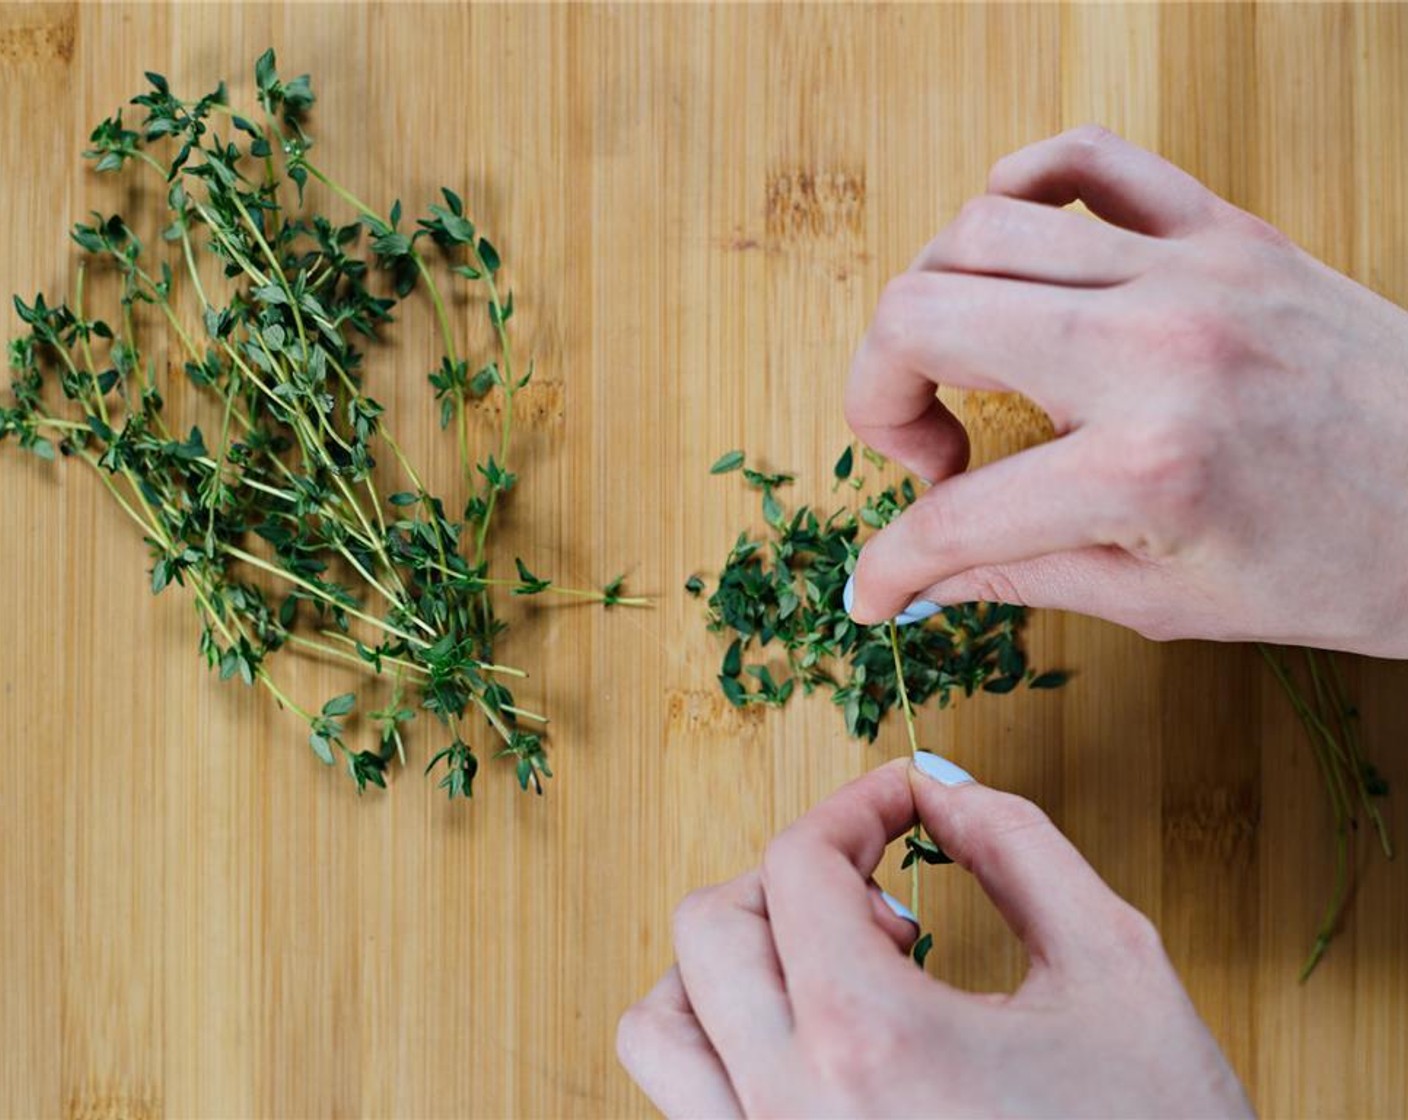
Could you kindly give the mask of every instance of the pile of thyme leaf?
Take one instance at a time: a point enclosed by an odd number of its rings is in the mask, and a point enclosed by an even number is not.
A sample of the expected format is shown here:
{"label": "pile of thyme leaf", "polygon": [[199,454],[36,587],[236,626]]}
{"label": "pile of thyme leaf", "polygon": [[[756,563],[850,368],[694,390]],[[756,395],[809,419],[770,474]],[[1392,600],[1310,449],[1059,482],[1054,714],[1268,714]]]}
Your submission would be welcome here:
{"label": "pile of thyme leaf", "polygon": [[[120,214],[97,214],[71,231],[84,255],[69,302],[14,298],[25,332],[9,343],[13,405],[0,408],[0,434],[47,461],[61,457],[88,465],[141,532],[151,552],[150,589],[188,588],[200,621],[199,652],[220,677],[260,686],[305,722],[311,751],[328,766],[341,759],[358,790],[381,785],[394,756],[405,762],[405,726],[423,712],[436,720],[441,748],[429,759],[449,797],[470,796],[482,751],[511,760],[520,787],[540,792],[551,772],[543,743],[546,718],[519,705],[507,682],[527,675],[494,656],[505,627],[494,593],[566,595],[611,606],[644,604],[624,596],[620,577],[599,590],[561,588],[517,559],[512,579],[491,575],[494,514],[519,481],[509,466],[515,398],[534,374],[517,361],[512,342],[513,294],[501,287],[503,260],[449,188],[424,216],[407,220],[399,200],[381,214],[330,177],[315,160],[307,121],[315,99],[309,76],[281,78],[271,49],[254,64],[257,105],[243,113],[229,106],[224,84],[194,101],[180,98],[161,74],[149,73],[130,126],[120,110],[94,128],[86,155],[101,173],[137,173],[165,199],[160,243],[149,247]],[[385,409],[368,391],[367,345],[391,322],[398,304],[419,289],[431,299],[444,351],[430,375],[442,429],[453,429],[467,499],[457,508],[429,490],[391,431]],[[390,684],[385,704],[360,713],[357,693],[342,693],[311,709],[292,700],[273,674],[277,654],[290,648],[359,667]],[[447,282],[465,286],[472,314],[486,317],[494,350],[472,361],[447,310]],[[178,424],[167,414],[168,376],[183,377],[218,418],[218,430]],[[492,447],[472,453],[470,404],[496,393],[503,422]],[[120,289],[115,318],[101,319],[84,302],[89,271],[114,271]],[[346,214],[319,212],[304,200],[310,183]],[[204,280],[197,259],[214,256],[223,277],[216,286]],[[178,287],[199,304],[198,325],[181,317]],[[180,359],[157,360],[173,336]],[[155,312],[159,331],[142,327]]]}
{"label": "pile of thyme leaf", "polygon": [[[843,711],[847,733],[874,742],[886,713],[907,701],[917,708],[933,700],[943,709],[959,694],[1007,693],[1024,684],[1034,689],[1053,689],[1066,682],[1065,672],[1031,670],[1020,637],[1027,612],[1020,606],[980,603],[947,606],[925,624],[894,628],[886,624],[863,626],[852,621],[842,604],[842,592],[858,558],[865,536],[887,525],[916,499],[914,483],[908,478],[865,494],[867,480],[856,473],[854,448],[847,448],[833,468],[835,484],[864,495],[858,506],[849,503],[825,515],[804,504],[789,512],[777,495],[795,476],[749,467],[741,450],[721,456],[710,470],[716,474],[740,472],[746,484],[760,493],[767,539],[741,533],[725,560],[708,603],[708,628],[732,636],[717,677],[725,697],[736,707],[785,705],[799,684],[805,695],[822,688]],[[707,587],[697,574],[686,583],[686,590],[699,597]],[[772,648],[781,652],[786,670],[765,660]],[[864,460],[879,469],[885,460],[866,450]]]}

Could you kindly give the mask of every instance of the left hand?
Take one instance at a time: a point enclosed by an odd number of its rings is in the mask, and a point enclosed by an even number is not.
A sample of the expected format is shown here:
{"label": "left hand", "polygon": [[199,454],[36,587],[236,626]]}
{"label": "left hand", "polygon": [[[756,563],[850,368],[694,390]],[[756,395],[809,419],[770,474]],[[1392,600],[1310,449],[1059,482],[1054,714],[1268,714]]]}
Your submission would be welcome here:
{"label": "left hand", "polygon": [[[901,760],[871,772],[818,806],[769,844],[760,869],[689,896],[674,916],[677,964],[619,1023],[618,1052],[629,1074],[669,1117],[974,1115],[1247,1116],[1251,1111],[1236,1079],[1187,997],[1148,922],[1113,893],[1044,815],[1026,800],[980,786],[951,764],[921,755],[939,767],[923,773]],[[958,864],[972,872],[1023,941],[1033,961],[1022,987],[1012,996],[963,993],[924,974],[905,955],[918,927],[891,912],[870,878],[888,844],[917,818]]]}

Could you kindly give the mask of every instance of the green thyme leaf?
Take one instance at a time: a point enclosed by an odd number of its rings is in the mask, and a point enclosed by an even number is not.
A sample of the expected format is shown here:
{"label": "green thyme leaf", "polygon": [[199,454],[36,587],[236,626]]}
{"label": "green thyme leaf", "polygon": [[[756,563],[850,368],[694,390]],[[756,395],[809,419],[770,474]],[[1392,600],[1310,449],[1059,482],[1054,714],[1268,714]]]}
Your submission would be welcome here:
{"label": "green thyme leaf", "polygon": [[715,475],[727,473],[737,470],[742,467],[745,461],[744,451],[739,450],[732,450],[719,457],[710,468],[710,473]]}
{"label": "green thyme leaf", "polygon": [[315,732],[309,736],[309,745],[320,760],[327,765],[332,765],[334,761],[331,741],[321,733]]}
{"label": "green thyme leaf", "polygon": [[942,865],[952,863],[952,859],[932,840],[922,835],[909,834],[904,839],[906,854],[901,864],[901,870],[916,862],[920,862],[930,865]]}
{"label": "green thyme leaf", "polygon": [[720,675],[719,682],[726,698],[736,707],[744,707],[748,701],[747,692],[736,677]]}
{"label": "green thyme leaf", "polygon": [[353,711],[356,701],[355,693],[346,693],[333,698],[325,703],[322,708],[322,715],[330,717],[342,717]]}

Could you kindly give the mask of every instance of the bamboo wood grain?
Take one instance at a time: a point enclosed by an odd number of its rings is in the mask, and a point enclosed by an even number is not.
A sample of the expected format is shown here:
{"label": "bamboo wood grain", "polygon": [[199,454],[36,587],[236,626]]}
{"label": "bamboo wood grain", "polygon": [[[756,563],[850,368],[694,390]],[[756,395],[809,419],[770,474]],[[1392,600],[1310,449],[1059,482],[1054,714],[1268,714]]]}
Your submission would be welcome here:
{"label": "bamboo wood grain", "polygon": [[[542,801],[517,794],[507,770],[486,765],[473,805],[446,805],[413,763],[388,794],[360,799],[303,747],[297,723],[248,690],[216,682],[197,661],[194,618],[179,590],[149,598],[143,544],[90,476],[0,454],[0,699],[8,768],[0,789],[0,1114],[19,1116],[648,1116],[612,1055],[614,1019],[669,964],[668,911],[688,889],[747,868],[769,835],[846,779],[904,749],[898,724],[872,749],[851,743],[822,699],[764,718],[727,709],[712,684],[719,650],[680,584],[716,564],[754,509],[752,496],[706,472],[718,452],[738,445],[802,474],[798,497],[817,499],[846,434],[838,403],[849,356],[880,290],[1013,147],[1077,122],[1100,120],[1157,149],[1390,299],[1408,303],[1408,10],[1400,6],[618,7],[0,5],[0,280],[5,291],[64,291],[73,279],[66,224],[124,199],[78,163],[88,129],[155,68],[183,89],[246,84],[253,57],[272,43],[286,68],[315,75],[322,160],[373,204],[423,207],[441,182],[458,187],[507,257],[525,340],[541,370],[515,451],[524,482],[508,512],[509,546],[576,582],[603,582],[623,566],[659,606],[636,613],[522,606],[504,650],[534,673],[522,696],[554,714],[554,780]],[[921,719],[924,740],[982,777],[1037,799],[1118,889],[1157,920],[1196,1000],[1266,1115],[1393,1116],[1408,1108],[1408,867],[1370,862],[1346,932],[1307,987],[1294,980],[1332,876],[1324,798],[1298,730],[1251,650],[1186,643],[1161,647],[1092,620],[1041,615],[1029,635],[1038,662],[1078,672],[1063,692],[990,697]],[[968,881],[936,872],[925,883],[938,971],[967,987],[1011,987],[1023,972],[1016,944]],[[452,487],[455,457],[436,427],[421,375],[438,357],[423,308],[396,325],[376,388],[414,457]],[[1408,691],[1402,666],[1353,664],[1370,750],[1398,784],[1389,815],[1408,842]],[[1040,418],[1018,401],[955,397],[984,459],[1042,438]],[[313,699],[355,678],[301,662],[291,684]]]}

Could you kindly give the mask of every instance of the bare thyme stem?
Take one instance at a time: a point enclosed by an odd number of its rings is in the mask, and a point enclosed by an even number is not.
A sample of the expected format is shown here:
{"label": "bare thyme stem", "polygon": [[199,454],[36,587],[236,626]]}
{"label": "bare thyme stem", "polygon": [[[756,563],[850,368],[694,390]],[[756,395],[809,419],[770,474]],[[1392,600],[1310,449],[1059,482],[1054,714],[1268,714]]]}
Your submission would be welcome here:
{"label": "bare thyme stem", "polygon": [[[888,625],[891,648],[894,660],[897,689],[901,703],[910,748],[912,756],[919,752],[915,719],[904,677],[903,664],[899,643],[898,626],[893,620]],[[920,912],[920,861],[916,859],[911,865],[911,909],[917,920]],[[920,839],[921,827],[917,822],[911,834],[914,839]]]}

